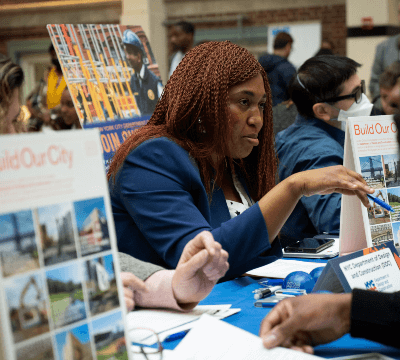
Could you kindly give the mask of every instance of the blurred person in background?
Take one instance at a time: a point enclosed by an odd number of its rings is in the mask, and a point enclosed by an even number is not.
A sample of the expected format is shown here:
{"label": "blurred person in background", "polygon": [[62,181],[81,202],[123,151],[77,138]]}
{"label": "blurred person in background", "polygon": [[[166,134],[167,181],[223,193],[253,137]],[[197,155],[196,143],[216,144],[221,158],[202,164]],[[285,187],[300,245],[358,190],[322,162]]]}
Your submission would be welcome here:
{"label": "blurred person in background", "polygon": [[61,100],[62,93],[66,87],[66,83],[62,73],[61,65],[58,60],[56,52],[52,44],[48,50],[52,65],[49,70],[41,80],[38,85],[31,94],[27,97],[27,105],[31,115],[29,127],[29,131],[40,131],[57,130],[57,126],[56,122],[57,114]]}
{"label": "blurred person in background", "polygon": [[[371,98],[374,99],[379,96],[380,91],[379,86],[379,80],[381,75],[385,70],[389,66],[396,61],[400,61],[400,34],[390,37],[384,41],[377,45],[375,55],[373,66],[371,72],[371,76],[369,85],[369,89],[371,94]],[[398,17],[400,22],[400,3],[399,6],[399,13]]]}
{"label": "blurred person in background", "polygon": [[20,91],[19,91],[24,79],[24,75],[22,69],[17,65],[13,63],[10,59],[2,57],[0,60],[0,134],[12,134],[26,131],[25,124],[20,119],[20,104],[19,97]]}
{"label": "blurred person in background", "polygon": [[169,34],[170,45],[172,46],[173,54],[171,58],[171,61],[169,73],[169,78],[176,68],[187,52],[193,48],[194,40],[194,36],[195,30],[194,25],[188,22],[184,21],[180,21],[172,26],[170,29]]}
{"label": "blurred person in background", "polygon": [[334,55],[334,51],[333,53],[334,48],[333,43],[328,39],[323,39],[321,43],[321,46],[317,53],[313,56],[326,55]]}
{"label": "blurred person in background", "polygon": [[275,106],[281,102],[289,100],[289,96],[288,91],[290,82],[296,71],[295,67],[287,60],[292,50],[293,39],[287,32],[279,32],[274,39],[274,53],[262,55],[259,59],[259,61],[267,74],[271,90],[272,100],[272,105]]}
{"label": "blurred person in background", "polygon": [[60,115],[58,118],[57,124],[60,130],[69,129],[81,129],[82,127],[77,113],[75,109],[73,101],[69,89],[65,88],[62,94],[60,107]]}
{"label": "blurred person in background", "polygon": [[397,80],[400,78],[400,62],[394,62],[382,73],[379,79],[379,96],[373,100],[374,105],[377,110],[377,114],[386,115],[391,115],[397,113],[399,109],[400,99],[400,85]]}

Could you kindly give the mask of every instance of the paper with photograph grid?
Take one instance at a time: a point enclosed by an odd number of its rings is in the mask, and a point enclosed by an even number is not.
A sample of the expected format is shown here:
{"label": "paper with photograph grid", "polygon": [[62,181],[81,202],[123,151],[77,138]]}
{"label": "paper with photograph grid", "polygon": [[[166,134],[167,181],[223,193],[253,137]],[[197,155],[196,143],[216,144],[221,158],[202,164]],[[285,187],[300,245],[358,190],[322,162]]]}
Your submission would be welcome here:
{"label": "paper with photograph grid", "polygon": [[372,196],[384,201],[391,206],[395,211],[394,213],[387,210],[370,200],[370,204],[369,208],[362,207],[362,213],[368,248],[372,246],[388,241],[393,241],[396,247],[400,246],[400,166],[399,148],[397,140],[397,128],[391,116],[376,116],[374,117],[361,117],[350,119],[348,128],[350,132],[351,141],[355,164],[355,171],[361,174],[369,186],[376,189]]}
{"label": "paper with photograph grid", "polygon": [[98,130],[38,134],[3,136],[0,143],[0,197],[2,201],[0,212],[0,280],[1,323],[5,355],[6,359],[68,359],[78,352],[85,359],[128,359],[125,340],[125,308],[119,271],[115,233],[107,184],[104,172],[99,134]]}

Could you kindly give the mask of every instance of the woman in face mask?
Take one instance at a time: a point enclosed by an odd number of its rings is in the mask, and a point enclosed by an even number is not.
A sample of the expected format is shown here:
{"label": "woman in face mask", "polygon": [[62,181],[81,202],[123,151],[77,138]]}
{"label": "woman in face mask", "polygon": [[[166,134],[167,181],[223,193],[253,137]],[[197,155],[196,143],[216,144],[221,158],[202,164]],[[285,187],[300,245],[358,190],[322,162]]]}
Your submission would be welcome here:
{"label": "woman in face mask", "polygon": [[[342,121],[341,126],[342,130],[345,130],[346,126],[345,122],[349,117],[368,116],[370,115],[373,107],[373,105],[365,94],[365,81],[362,79],[360,85],[355,88],[351,93],[347,95],[343,95],[333,99],[329,99],[324,101],[338,111],[337,121]],[[354,75],[355,77],[354,81],[358,84],[359,78],[357,75]],[[350,102],[352,102],[350,106],[346,111],[345,109]],[[341,103],[341,108],[336,107],[338,103]],[[336,119],[332,118],[331,121]]]}
{"label": "woman in face mask", "polygon": [[[344,138],[344,132],[340,127],[348,117],[357,116],[367,116],[371,114],[372,105],[364,93],[364,83],[357,74],[357,68],[361,65],[346,57],[329,55],[321,55],[307,60],[298,70],[298,74],[293,79],[289,89],[290,95],[298,111],[295,123],[283,131],[277,134],[275,145],[280,164],[279,169],[279,176],[280,182],[298,172],[330,166],[343,164]],[[340,193],[322,196],[303,197],[281,230],[281,242],[283,246],[295,240],[324,233],[339,234],[341,197]]]}

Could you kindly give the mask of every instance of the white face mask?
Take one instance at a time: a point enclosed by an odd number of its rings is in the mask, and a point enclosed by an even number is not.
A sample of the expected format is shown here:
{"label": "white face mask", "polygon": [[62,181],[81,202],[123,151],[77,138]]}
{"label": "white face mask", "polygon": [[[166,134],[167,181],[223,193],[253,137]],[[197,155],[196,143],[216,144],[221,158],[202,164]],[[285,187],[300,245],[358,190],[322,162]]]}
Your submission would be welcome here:
{"label": "white face mask", "polygon": [[363,93],[362,95],[361,102],[359,103],[354,102],[350,107],[349,109],[345,111],[345,110],[335,108],[340,111],[337,119],[331,119],[333,120],[346,121],[349,117],[368,116],[369,116],[372,110],[373,106],[366,95]]}

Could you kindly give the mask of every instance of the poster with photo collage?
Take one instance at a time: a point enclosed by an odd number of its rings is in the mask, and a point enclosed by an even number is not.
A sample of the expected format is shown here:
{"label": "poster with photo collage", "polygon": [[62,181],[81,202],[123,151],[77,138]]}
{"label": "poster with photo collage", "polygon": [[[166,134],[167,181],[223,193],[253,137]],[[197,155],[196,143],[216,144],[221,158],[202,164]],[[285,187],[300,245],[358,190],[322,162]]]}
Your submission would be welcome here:
{"label": "poster with photo collage", "polygon": [[5,135],[0,143],[0,197],[2,201],[0,212],[0,287],[1,330],[4,358],[19,360],[60,360],[79,359],[84,360],[129,359],[125,338],[125,306],[119,272],[115,234],[106,179],[104,172],[100,139],[98,130],[78,131],[11,136]]}
{"label": "poster with photo collage", "polygon": [[370,199],[368,208],[363,207],[362,212],[367,241],[369,247],[378,245],[388,241],[393,241],[396,248],[400,248],[400,161],[399,146],[397,140],[398,129],[392,119],[392,116],[373,116],[375,117],[359,118],[353,118],[349,126],[355,162],[355,171],[360,173],[369,186],[375,190],[372,196],[383,201],[392,207],[394,212],[386,209]]}

